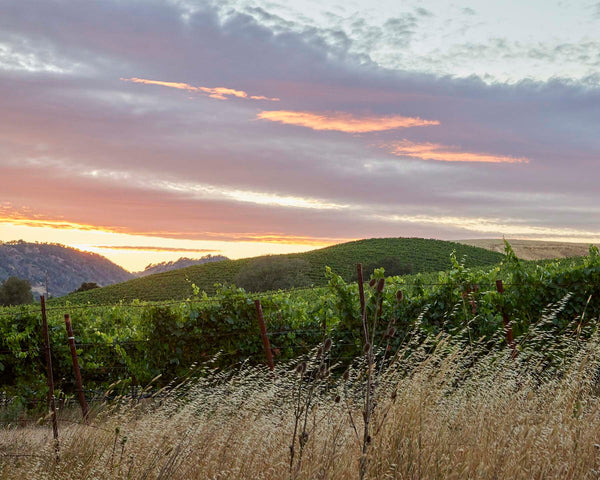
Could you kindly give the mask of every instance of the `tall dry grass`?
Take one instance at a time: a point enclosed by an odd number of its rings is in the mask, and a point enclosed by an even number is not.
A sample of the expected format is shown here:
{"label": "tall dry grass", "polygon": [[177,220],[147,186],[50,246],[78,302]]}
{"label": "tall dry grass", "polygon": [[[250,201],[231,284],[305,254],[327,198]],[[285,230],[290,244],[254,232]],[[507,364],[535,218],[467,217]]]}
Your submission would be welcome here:
{"label": "tall dry grass", "polygon": [[[286,365],[273,373],[257,367],[240,367],[236,372],[209,372],[172,390],[163,399],[135,405],[115,404],[99,408],[89,426],[60,422],[60,461],[56,463],[50,429],[46,424],[0,430],[0,479],[287,479],[339,479],[358,478],[361,458],[360,429],[364,364],[358,362],[348,375],[300,382],[297,365]],[[485,353],[475,345],[453,345],[449,339],[438,338],[434,349],[431,343],[405,349],[379,374],[367,463],[367,478],[392,479],[579,479],[600,477],[600,392],[597,385],[599,343],[597,335],[586,341],[573,337],[556,340],[534,332],[530,350],[524,347],[516,360],[511,360],[509,352]],[[290,471],[290,450],[299,395],[314,394],[310,402],[303,401],[309,408],[301,465]]]}

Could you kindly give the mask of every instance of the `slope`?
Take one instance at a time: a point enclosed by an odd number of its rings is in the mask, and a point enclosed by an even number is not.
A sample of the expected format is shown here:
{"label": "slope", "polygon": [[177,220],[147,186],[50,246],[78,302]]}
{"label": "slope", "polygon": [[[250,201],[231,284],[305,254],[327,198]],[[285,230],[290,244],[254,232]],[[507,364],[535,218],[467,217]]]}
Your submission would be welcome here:
{"label": "slope", "polygon": [[[344,243],[303,253],[282,255],[276,257],[295,258],[301,259],[308,263],[307,275],[315,286],[326,284],[325,266],[329,266],[346,280],[351,280],[355,273],[355,263],[372,264],[391,256],[400,258],[404,262],[411,264],[414,273],[447,270],[450,266],[450,255],[454,250],[459,258],[466,257],[466,266],[482,266],[496,264],[502,260],[502,254],[483,249],[457,243],[437,240],[416,238],[375,238]],[[184,299],[192,294],[191,282],[195,284],[202,290],[210,294],[215,292],[215,283],[229,284],[241,270],[259,257],[203,264],[136,279],[99,289],[70,295],[64,298],[72,302],[113,303],[122,300],[138,300],[158,301]]]}
{"label": "slope", "polygon": [[[583,243],[546,241],[511,239],[507,239],[511,245],[516,255],[523,260],[536,260],[587,256],[589,251],[589,243]],[[503,239],[468,239],[466,240],[457,240],[460,243],[487,249],[493,251],[500,252],[504,252],[504,243]]]}
{"label": "slope", "polygon": [[51,296],[56,297],[67,294],[75,290],[84,282],[94,282],[102,286],[125,281],[131,279],[133,275],[104,257],[93,253],[84,252],[58,244],[30,243],[22,241],[0,243],[0,282],[12,276],[29,280],[36,296],[45,292],[46,275],[48,279],[48,289]]}

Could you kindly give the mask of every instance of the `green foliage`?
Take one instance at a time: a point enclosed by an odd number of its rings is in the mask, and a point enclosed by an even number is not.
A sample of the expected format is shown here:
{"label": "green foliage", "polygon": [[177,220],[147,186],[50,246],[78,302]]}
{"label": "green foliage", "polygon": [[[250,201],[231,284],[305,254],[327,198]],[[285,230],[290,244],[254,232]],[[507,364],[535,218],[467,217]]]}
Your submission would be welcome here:
{"label": "green foliage", "polygon": [[[271,258],[294,260],[299,259],[308,263],[309,267],[300,279],[303,286],[307,277],[308,283],[317,286],[327,286],[327,280],[324,275],[327,265],[346,282],[355,278],[355,264],[382,266],[381,260],[391,257],[402,259],[402,265],[412,265],[414,273],[427,273],[443,271],[451,267],[449,256],[454,250],[460,258],[467,256],[466,267],[491,266],[501,262],[504,256],[499,253],[458,243],[427,239],[413,238],[376,238],[345,243],[303,253],[272,256]],[[211,294],[216,293],[215,284],[237,284],[235,277],[257,259],[240,259],[238,260],[225,260],[171,271],[136,279],[88,292],[73,294],[58,300],[79,303],[114,303],[121,300],[130,301],[136,299],[147,301],[183,300],[191,295],[190,282],[196,284],[201,291]]]}
{"label": "green foliage", "polygon": [[[456,254],[448,255],[450,268],[442,273],[385,278],[385,288],[380,292],[376,285],[385,277],[384,269],[374,270],[372,287],[366,287],[367,318],[379,317],[379,325],[394,324],[396,331],[388,346],[395,352],[402,346],[409,349],[415,338],[434,346],[440,335],[448,335],[479,352],[506,346],[502,313],[506,312],[512,324],[518,350],[538,355],[535,360],[545,368],[554,368],[565,354],[556,347],[550,351],[541,340],[544,336],[578,338],[588,337],[596,328],[600,311],[600,257],[594,248],[584,259],[534,263],[519,261],[508,247],[505,262],[490,269],[469,268],[467,262]],[[216,295],[209,297],[192,284],[194,295],[185,301],[164,305],[136,301],[108,306],[57,304],[48,309],[56,384],[59,391],[70,394],[75,392],[63,316],[70,312],[75,332],[85,388],[98,391],[115,382],[122,387],[128,386],[132,375],[140,384],[146,384],[159,374],[158,387],[189,374],[191,365],[212,359],[215,366],[227,366],[246,361],[262,364],[265,358],[257,324],[254,300],[258,297],[233,286],[216,285]],[[362,338],[358,287],[328,268],[325,287],[260,295],[264,314],[276,362],[297,358],[319,344],[325,335],[333,338],[332,363],[342,366],[360,353]],[[35,397],[42,402],[46,391],[40,331],[40,313],[36,305],[0,309],[0,389],[24,399]],[[505,293],[501,296],[496,290],[496,279],[504,280]]]}
{"label": "green foliage", "polygon": [[93,282],[83,282],[78,289],[71,293],[83,292],[95,289],[100,287],[97,283]]}
{"label": "green foliage", "polygon": [[289,258],[278,256],[267,256],[258,258],[247,265],[234,277],[234,284],[251,292],[257,292],[272,291],[297,287],[304,287],[310,285],[310,280],[307,275],[310,265],[308,262],[299,258]]}
{"label": "green foliage", "polygon": [[[363,271],[365,276],[372,274],[377,268],[383,268],[388,276],[395,276],[408,275],[414,273],[414,266],[412,263],[408,263],[400,257],[394,256],[388,256],[379,260],[370,262],[363,265]],[[353,275],[353,280],[357,279],[357,275]]]}
{"label": "green foliage", "polygon": [[0,286],[0,305],[3,306],[30,304],[34,301],[30,282],[27,280],[12,276],[5,280]]}

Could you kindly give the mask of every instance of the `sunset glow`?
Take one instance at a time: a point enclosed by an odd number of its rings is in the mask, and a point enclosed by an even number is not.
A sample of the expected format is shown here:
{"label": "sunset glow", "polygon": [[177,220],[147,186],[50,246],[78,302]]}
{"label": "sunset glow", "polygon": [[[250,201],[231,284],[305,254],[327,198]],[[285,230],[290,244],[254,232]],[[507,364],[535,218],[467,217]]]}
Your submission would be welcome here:
{"label": "sunset glow", "polygon": [[600,15],[593,3],[561,2],[539,6],[526,2],[398,2],[335,2],[244,0],[217,2],[104,0],[95,2],[9,2],[0,17],[0,239],[62,243],[104,255],[131,270],[142,270],[147,264],[218,253],[232,258],[306,250],[356,239],[376,237],[416,237],[446,239],[517,237],[588,242],[600,238],[600,201],[597,184],[600,167],[600,83],[596,63]]}
{"label": "sunset glow", "polygon": [[317,113],[302,111],[290,111],[281,110],[277,111],[261,111],[256,118],[284,124],[305,127],[315,130],[338,131],[348,133],[360,133],[375,132],[403,128],[439,125],[438,121],[424,120],[418,117],[390,116],[357,116],[349,113],[339,112]]}
{"label": "sunset glow", "polygon": [[154,235],[115,232],[97,229],[90,226],[77,227],[71,223],[68,228],[60,227],[66,222],[24,222],[11,219],[0,219],[0,238],[7,240],[21,239],[30,242],[41,241],[49,243],[58,243],[82,250],[99,254],[131,271],[141,271],[150,263],[157,263],[165,261],[174,261],[181,257],[199,258],[208,254],[226,256],[233,259],[268,254],[278,254],[305,251],[342,242],[348,239],[307,238],[273,234],[269,235],[245,233],[229,236],[223,241],[223,235],[208,232],[203,240],[192,240]]}

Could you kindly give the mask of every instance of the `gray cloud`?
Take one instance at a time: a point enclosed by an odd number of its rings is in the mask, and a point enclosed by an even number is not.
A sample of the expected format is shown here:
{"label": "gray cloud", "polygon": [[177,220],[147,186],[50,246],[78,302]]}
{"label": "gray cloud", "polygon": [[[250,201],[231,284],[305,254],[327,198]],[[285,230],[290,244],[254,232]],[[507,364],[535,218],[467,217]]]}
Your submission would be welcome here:
{"label": "gray cloud", "polygon": [[[477,77],[461,79],[383,69],[352,52],[352,40],[342,29],[297,28],[278,16],[258,8],[222,15],[208,5],[191,13],[171,4],[106,2],[77,7],[60,2],[26,3],[12,4],[0,19],[0,42],[45,68],[28,68],[25,63],[0,70],[0,170],[0,187],[7,199],[50,215],[61,215],[82,223],[98,223],[134,232],[176,232],[199,239],[217,231],[231,239],[236,234],[272,232],[342,238],[387,235],[465,236],[469,232],[457,224],[410,221],[393,216],[491,218],[497,223],[599,229],[596,216],[600,111],[600,90],[596,85],[558,79],[547,82],[523,81],[512,85],[487,84]],[[319,131],[255,120],[262,109],[322,112],[341,111],[358,115],[399,115],[438,120],[441,125],[357,135]],[[529,158],[527,165],[452,164],[391,155],[385,145],[405,139],[417,143],[436,143],[459,151]],[[350,206],[341,210],[300,208],[200,196],[190,185],[211,185],[215,188],[311,199]],[[233,99],[220,101],[169,88],[121,82],[121,76],[237,89],[281,99],[276,107]],[[358,18],[352,21],[356,32],[365,41],[377,42],[379,32],[409,43],[417,17],[407,14],[376,28]],[[465,45],[475,55],[515,55],[512,44],[500,39],[492,46]],[[571,56],[577,47],[573,45],[551,52],[540,48],[539,55]],[[57,191],[70,193],[68,197],[56,196]]]}

